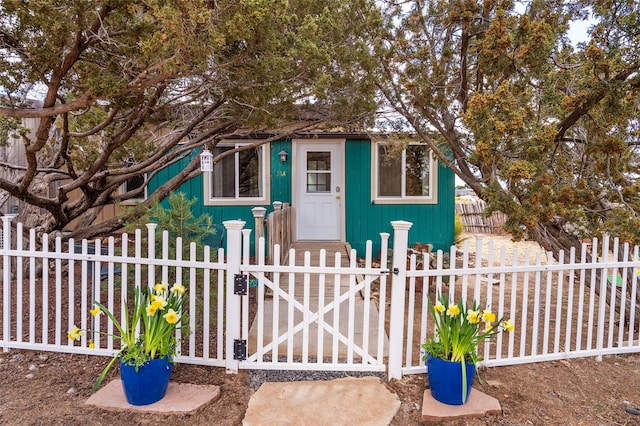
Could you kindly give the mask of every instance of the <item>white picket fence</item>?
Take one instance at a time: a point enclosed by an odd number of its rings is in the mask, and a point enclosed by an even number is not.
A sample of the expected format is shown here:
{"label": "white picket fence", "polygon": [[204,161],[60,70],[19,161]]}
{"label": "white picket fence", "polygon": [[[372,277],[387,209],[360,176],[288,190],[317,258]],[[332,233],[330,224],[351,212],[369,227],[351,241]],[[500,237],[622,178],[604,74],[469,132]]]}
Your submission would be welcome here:
{"label": "white picket fence", "polygon": [[[581,357],[640,352],[640,326],[636,312],[640,307],[638,290],[639,248],[624,244],[621,249],[619,240],[606,237],[601,242],[595,237],[590,244],[584,243],[579,254],[574,249],[567,253],[561,252],[556,262],[550,254],[535,253],[535,261],[531,261],[534,253],[513,251],[509,253],[501,246],[499,258],[493,257],[494,247],[489,243],[488,258],[482,259],[482,239],[477,240],[475,251],[466,243],[462,250],[452,247],[448,258],[457,260],[445,266],[443,253],[439,251],[431,263],[414,254],[410,257],[407,314],[405,355],[403,373],[424,372],[416,342],[423,342],[433,329],[433,324],[427,313],[426,298],[417,299],[416,294],[448,294],[451,300],[464,299],[469,305],[474,300],[488,306],[500,317],[512,319],[517,326],[513,333],[501,333],[478,349],[483,364],[489,366],[507,365]],[[435,269],[429,267],[435,260]]]}
{"label": "white picket fence", "polygon": [[[109,238],[105,248],[98,239],[90,244],[86,239],[77,244],[72,239],[63,244],[59,237],[50,242],[47,234],[42,237],[40,250],[36,250],[36,236],[32,229],[26,239],[20,222],[16,225],[15,246],[11,245],[11,217],[3,216],[2,280],[2,338],[0,345],[5,351],[11,348],[110,356],[120,348],[119,341],[113,337],[114,327],[110,319],[102,322],[99,316],[94,319],[89,313],[94,301],[99,301],[122,319],[124,315],[122,296],[127,294],[131,297],[133,287],[171,281],[186,282],[189,294],[189,336],[182,336],[183,344],[179,362],[219,366],[225,366],[223,337],[225,320],[224,305],[218,300],[216,309],[206,302],[219,299],[213,295],[224,294],[226,265],[224,261],[224,251],[219,248],[215,262],[208,246],[199,254],[194,243],[189,244],[188,258],[183,258],[181,237],[176,240],[177,249],[173,258],[169,258],[169,239],[167,230],[163,232],[161,257],[155,254],[155,224],[148,224],[147,245],[143,246],[142,231],[136,230],[133,241],[125,232],[117,245],[113,237]],[[83,330],[92,330],[77,343],[67,339],[67,333],[75,324]],[[95,347],[88,347],[91,340]],[[48,250],[51,242],[54,249]]]}
{"label": "white picket fence", "polygon": [[[156,246],[154,224],[147,225],[147,231],[108,239],[104,247],[100,241],[67,242],[44,235],[37,250],[35,233],[24,234],[21,223],[12,230],[10,215],[3,218],[1,347],[111,356],[119,347],[119,341],[98,332],[113,333],[113,323],[92,318],[88,311],[96,299],[113,311],[122,313],[121,298],[135,286],[176,281],[188,286],[190,334],[182,339],[179,362],[224,367],[231,373],[241,368],[364,371],[387,371],[389,379],[425,371],[420,345],[433,331],[433,324],[427,313],[427,293],[432,299],[437,292],[446,292],[454,299],[477,300],[517,323],[514,333],[500,335],[478,349],[484,365],[495,366],[589,356],[640,352],[637,293],[638,249],[607,238],[582,247],[581,253],[562,254],[557,262],[540,255],[532,262],[528,253],[521,259],[518,254],[502,251],[499,258],[482,259],[481,241],[475,247],[451,248],[449,265],[445,265],[443,253],[406,256],[411,222],[393,221],[393,258],[389,268],[384,257],[376,268],[369,242],[364,265],[358,265],[353,251],[344,266],[339,256],[313,265],[307,259],[299,266],[290,252],[288,265],[279,265],[280,251],[275,249],[272,263],[265,264],[264,239],[259,242],[256,262],[250,262],[249,247],[250,230],[246,230],[242,221],[226,221],[226,248],[213,253],[207,246],[200,253],[192,242],[185,250],[181,239],[171,242],[166,231]],[[93,331],[74,344],[65,335],[74,324]],[[248,277],[249,292],[235,294],[242,277]],[[389,234],[381,234],[381,253],[385,253]],[[255,338],[249,336],[252,324],[258,330]],[[94,340],[95,348],[89,348],[89,339]],[[300,355],[293,348],[300,345]]]}

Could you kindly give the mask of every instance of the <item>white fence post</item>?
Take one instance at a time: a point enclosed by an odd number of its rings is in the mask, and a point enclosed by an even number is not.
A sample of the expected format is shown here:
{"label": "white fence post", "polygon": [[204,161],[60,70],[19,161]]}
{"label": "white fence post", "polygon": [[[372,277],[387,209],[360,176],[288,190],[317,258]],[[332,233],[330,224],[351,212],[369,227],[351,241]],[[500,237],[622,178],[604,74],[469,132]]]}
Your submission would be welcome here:
{"label": "white fence post", "polygon": [[391,224],[394,230],[391,296],[389,338],[388,379],[402,379],[402,356],[403,352],[404,320],[406,280],[406,266],[408,239],[408,232],[412,225],[412,222],[400,221],[392,221]]}
{"label": "white fence post", "polygon": [[226,319],[225,366],[228,373],[238,373],[239,361],[233,358],[234,350],[234,340],[241,338],[241,296],[234,295],[234,279],[235,275],[240,273],[242,237],[241,231],[245,224],[244,221],[237,220],[223,221],[227,234],[227,264],[226,287]]}
{"label": "white fence post", "polygon": [[[11,293],[11,259],[7,253],[3,257],[3,302],[3,340],[5,344],[3,351],[8,353],[9,349],[7,345],[10,340],[10,327],[11,313],[10,309]],[[11,249],[11,221],[17,216],[14,214],[9,214],[2,216],[3,228],[3,232],[2,236],[3,242],[3,249],[7,251]]]}
{"label": "white fence post", "polygon": [[254,218],[255,236],[255,249],[257,254],[258,243],[259,239],[264,236],[264,223],[266,212],[266,208],[262,207],[255,207],[251,210]]}

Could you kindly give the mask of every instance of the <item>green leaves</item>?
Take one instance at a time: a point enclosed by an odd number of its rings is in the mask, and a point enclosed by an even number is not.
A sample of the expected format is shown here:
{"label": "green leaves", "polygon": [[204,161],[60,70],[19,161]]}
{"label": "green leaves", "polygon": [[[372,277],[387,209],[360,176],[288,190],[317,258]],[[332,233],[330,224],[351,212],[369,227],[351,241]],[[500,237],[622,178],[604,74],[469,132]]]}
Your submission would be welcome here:
{"label": "green leaves", "polygon": [[[362,66],[368,50],[365,36],[380,19],[372,0],[343,1],[229,0],[68,1],[50,0],[31,1],[9,0],[1,2],[0,43],[0,85],[3,90],[3,114],[19,119],[36,115],[43,117],[27,135],[29,148],[28,170],[17,174],[16,179],[0,178],[0,187],[19,199],[27,200],[45,211],[37,224],[44,233],[78,222],[80,237],[91,237],[89,225],[98,213],[97,209],[116,200],[128,201],[118,190],[129,178],[146,175],[150,180],[168,166],[189,158],[180,174],[163,183],[154,193],[160,200],[198,173],[196,159],[188,155],[208,142],[210,146],[239,130],[244,133],[286,129],[290,131],[311,126],[361,130],[375,109],[375,85]],[[21,99],[36,95],[43,101],[42,105],[20,105]],[[64,181],[53,194],[43,190],[34,195],[34,187],[50,188],[56,181]],[[101,232],[117,229],[121,224],[114,219]],[[69,191],[81,198],[68,197]]]}
{"label": "green leaves", "polygon": [[[430,148],[496,210],[501,210],[509,216],[508,229],[518,238],[526,231],[550,250],[566,249],[576,244],[578,235],[606,232],[623,236],[633,243],[640,243],[640,229],[608,216],[620,217],[617,208],[626,209],[631,219],[640,216],[640,193],[628,189],[637,187],[639,165],[637,109],[640,90],[638,75],[640,68],[640,14],[635,0],[560,2],[532,1],[523,8],[510,1],[459,1],[428,0],[403,2],[402,7],[388,1],[382,9],[388,31],[376,34],[378,68],[377,83],[391,106]],[[593,23],[589,41],[574,48],[568,36],[569,23],[589,17]],[[449,151],[454,155],[454,161],[446,162]],[[438,141],[446,141],[444,149]]]}

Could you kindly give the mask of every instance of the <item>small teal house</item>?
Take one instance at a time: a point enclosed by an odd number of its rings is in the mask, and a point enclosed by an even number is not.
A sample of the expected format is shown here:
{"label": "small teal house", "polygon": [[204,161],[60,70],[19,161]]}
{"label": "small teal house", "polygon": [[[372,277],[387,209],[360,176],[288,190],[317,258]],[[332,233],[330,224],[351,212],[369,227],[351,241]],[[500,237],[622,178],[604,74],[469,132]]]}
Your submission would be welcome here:
{"label": "small teal house", "polygon": [[[258,206],[267,208],[267,214],[273,210],[273,201],[289,202],[294,209],[292,229],[294,241],[346,241],[363,256],[367,239],[374,243],[374,256],[380,250],[380,232],[392,233],[391,220],[405,220],[413,223],[409,236],[409,243],[433,244],[434,248],[447,250],[454,240],[454,173],[434,158],[425,144],[409,144],[406,149],[400,150],[381,140],[373,140],[363,133],[303,133],[297,137],[266,144],[229,155],[214,165],[213,172],[207,172],[187,182],[179,189],[191,198],[196,197],[202,202],[196,204],[195,216],[207,212],[217,224],[230,219],[244,219],[247,228],[253,228],[254,220],[251,209]],[[211,152],[215,156],[272,135],[263,134],[251,139],[231,139],[220,142]],[[168,168],[150,182],[150,190],[169,177],[173,170]]]}

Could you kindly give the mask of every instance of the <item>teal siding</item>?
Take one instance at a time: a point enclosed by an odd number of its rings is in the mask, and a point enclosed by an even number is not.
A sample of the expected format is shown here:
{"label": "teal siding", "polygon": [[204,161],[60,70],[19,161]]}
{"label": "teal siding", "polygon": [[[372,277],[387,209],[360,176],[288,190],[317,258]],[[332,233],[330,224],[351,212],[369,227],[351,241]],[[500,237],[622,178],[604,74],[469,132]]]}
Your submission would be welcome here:
{"label": "teal siding", "polygon": [[[454,176],[451,170],[439,164],[438,169],[438,204],[410,204],[392,205],[372,204],[371,177],[371,143],[367,140],[348,140],[345,146],[345,227],[346,239],[360,255],[364,254],[366,240],[372,240],[375,257],[380,249],[380,232],[391,233],[390,246],[392,245],[393,231],[390,222],[396,220],[404,220],[414,223],[409,232],[409,244],[422,243],[432,243],[435,249],[448,250],[454,239]],[[293,160],[292,155],[292,144],[290,140],[271,142],[270,151],[270,203],[262,206],[267,208],[267,214],[273,210],[272,201],[292,202],[292,187],[291,176]],[[196,217],[203,213],[209,214],[217,225],[227,220],[239,219],[246,222],[245,228],[254,229],[254,221],[251,209],[258,205],[228,206],[205,206],[203,201],[194,205],[193,213]],[[203,182],[202,174],[183,184],[178,190],[185,193],[190,198],[204,199]],[[187,163],[187,159],[162,171],[150,182],[150,192],[156,189],[161,182],[165,182]],[[283,149],[289,153],[287,163],[280,163],[278,153]]]}
{"label": "teal siding", "polygon": [[[290,140],[280,141],[271,143],[270,148],[270,170],[271,176],[270,180],[271,202],[278,201],[292,203],[292,183],[291,179],[292,169],[292,144]],[[288,154],[288,159],[286,163],[281,163],[279,157],[279,152],[284,149]]]}
{"label": "teal siding", "polygon": [[454,239],[454,175],[452,171],[438,163],[438,204],[400,204],[396,205],[382,204],[372,204],[371,159],[371,150],[372,144],[367,141],[349,140],[346,145],[346,183],[346,239],[361,256],[364,252],[366,241],[372,239],[374,256],[377,256],[380,249],[380,232],[390,233],[390,246],[392,245],[393,231],[390,221],[403,220],[414,223],[409,232],[409,246],[418,243],[432,243],[435,249],[448,250]]}
{"label": "teal siding", "polygon": [[[214,223],[221,225],[223,221],[240,219],[246,222],[245,229],[251,229],[255,232],[254,220],[251,209],[258,206],[267,208],[267,214],[273,210],[272,201],[279,201],[291,203],[291,140],[272,142],[270,148],[270,175],[269,179],[270,203],[266,204],[245,205],[239,206],[210,206],[204,205],[204,197],[203,174],[191,179],[180,186],[176,191],[185,193],[189,199],[196,197],[200,202],[195,203],[192,210],[193,214],[197,217],[204,213],[210,215]],[[148,192],[152,193],[161,183],[165,182],[185,166],[190,160],[186,159],[161,171],[150,182]],[[289,153],[288,161],[284,164],[280,163],[278,153],[283,149]],[[164,200],[163,207],[167,207],[168,200]],[[253,239],[251,237],[253,251]]]}

